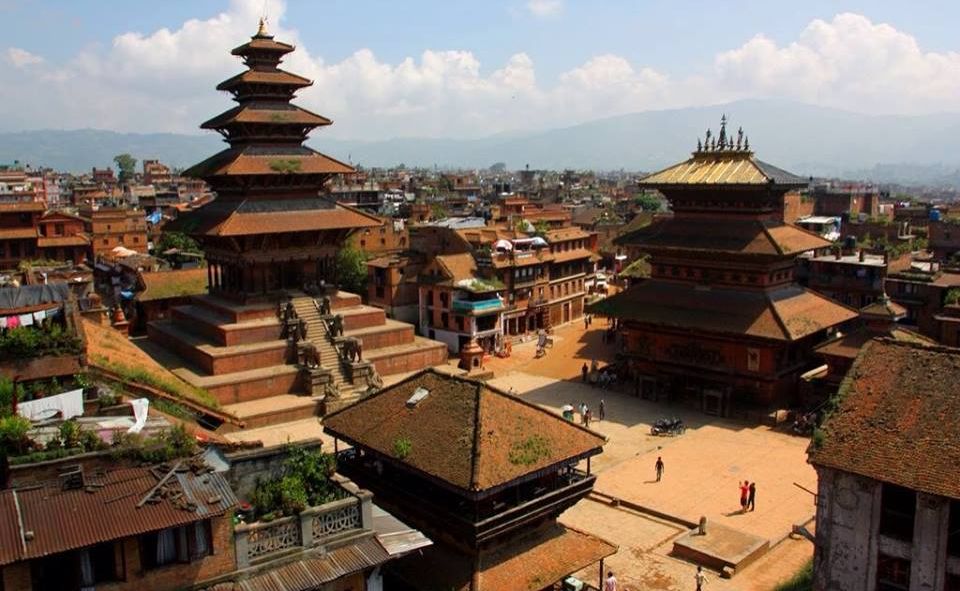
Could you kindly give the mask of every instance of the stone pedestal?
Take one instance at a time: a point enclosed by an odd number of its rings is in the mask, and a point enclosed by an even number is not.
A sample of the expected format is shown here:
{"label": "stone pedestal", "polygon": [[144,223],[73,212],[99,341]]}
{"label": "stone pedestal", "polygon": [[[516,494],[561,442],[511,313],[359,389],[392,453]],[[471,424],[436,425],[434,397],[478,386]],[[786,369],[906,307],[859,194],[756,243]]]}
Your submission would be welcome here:
{"label": "stone pedestal", "polygon": [[484,352],[483,348],[479,345],[475,339],[471,339],[460,351],[460,360],[459,367],[472,373],[481,371],[482,369]]}
{"label": "stone pedestal", "polygon": [[326,385],[332,385],[333,381],[331,370],[321,367],[311,368],[301,367],[300,371],[304,386],[304,389],[307,395],[314,397],[327,395],[330,391]]}

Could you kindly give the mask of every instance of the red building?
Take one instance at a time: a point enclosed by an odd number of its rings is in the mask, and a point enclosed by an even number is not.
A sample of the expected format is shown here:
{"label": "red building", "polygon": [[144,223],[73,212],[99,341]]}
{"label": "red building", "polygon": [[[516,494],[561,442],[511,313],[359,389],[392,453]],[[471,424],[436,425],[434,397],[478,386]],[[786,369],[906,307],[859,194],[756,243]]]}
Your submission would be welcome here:
{"label": "red building", "polygon": [[75,264],[83,263],[91,255],[90,250],[91,243],[90,238],[84,231],[84,219],[77,216],[58,211],[47,211],[38,220],[38,236],[37,245],[40,258],[53,261],[73,262]]}
{"label": "red building", "polygon": [[812,367],[812,348],[827,337],[832,329],[856,317],[856,312],[794,283],[795,260],[798,254],[830,246],[828,240],[784,222],[784,195],[807,184],[806,180],[755,159],[741,131],[735,139],[727,136],[724,119],[716,139],[709,134],[690,159],[640,180],[641,187],[659,190],[670,202],[675,215],[619,238],[619,242],[651,255],[652,278],[594,305],[591,311],[617,319],[622,327],[624,351],[639,394],[651,398],[691,398],[705,412],[726,415],[737,412],[762,411],[771,406],[790,403],[796,394],[799,376]]}
{"label": "red building", "polygon": [[22,260],[31,260],[37,258],[37,242],[38,236],[37,223],[45,208],[43,202],[33,201],[22,202],[0,203],[0,270],[15,269]]}

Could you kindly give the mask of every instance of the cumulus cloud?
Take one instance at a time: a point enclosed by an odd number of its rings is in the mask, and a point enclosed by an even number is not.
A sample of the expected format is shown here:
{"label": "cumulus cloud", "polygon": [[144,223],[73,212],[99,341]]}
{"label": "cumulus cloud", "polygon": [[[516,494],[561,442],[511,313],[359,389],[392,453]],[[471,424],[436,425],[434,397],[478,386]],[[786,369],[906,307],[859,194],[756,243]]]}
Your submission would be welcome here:
{"label": "cumulus cloud", "polygon": [[7,49],[4,54],[7,62],[16,68],[21,68],[42,63],[45,59],[28,51],[17,47],[12,47]]}
{"label": "cumulus cloud", "polygon": [[528,0],[526,7],[529,13],[537,17],[546,17],[558,15],[563,10],[563,4],[562,0]]}
{"label": "cumulus cloud", "polygon": [[[955,109],[960,89],[960,53],[923,51],[911,35],[856,14],[840,14],[832,19],[811,21],[792,43],[779,44],[761,34],[715,56],[705,56],[705,64],[695,76],[675,77],[612,54],[598,55],[550,80],[538,78],[534,61],[525,53],[517,53],[490,71],[471,50],[430,48],[392,64],[365,47],[338,61],[327,61],[301,42],[297,31],[285,27],[283,2],[275,0],[268,7],[271,32],[299,47],[283,66],[316,81],[299,95],[298,104],[334,118],[337,124],[322,132],[340,137],[378,139],[399,136],[467,137],[513,130],[554,127],[602,117],[650,109],[688,106],[751,97],[782,97],[865,112],[913,113]],[[92,127],[131,131],[195,131],[199,123],[232,105],[213,88],[217,82],[241,70],[241,64],[227,51],[250,36],[263,9],[262,0],[233,0],[227,11],[206,20],[189,20],[177,28],[118,35],[107,48],[87,50],[65,63],[52,63],[19,48],[6,49],[0,62],[0,101],[18,113],[18,120],[5,123],[25,127]]]}

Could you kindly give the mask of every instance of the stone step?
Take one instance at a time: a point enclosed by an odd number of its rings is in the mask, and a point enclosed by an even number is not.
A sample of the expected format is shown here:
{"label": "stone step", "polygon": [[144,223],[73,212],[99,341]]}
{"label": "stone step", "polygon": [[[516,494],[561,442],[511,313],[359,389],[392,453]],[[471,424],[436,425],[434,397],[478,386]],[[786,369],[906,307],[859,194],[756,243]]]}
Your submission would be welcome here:
{"label": "stone step", "polygon": [[205,307],[191,304],[176,307],[171,310],[171,320],[186,330],[201,334],[215,344],[223,346],[231,346],[266,341],[271,341],[280,339],[282,328],[281,324],[275,316],[267,318],[259,318],[242,322],[230,322],[229,318],[214,312]]}
{"label": "stone step", "polygon": [[241,304],[214,295],[206,294],[191,297],[191,304],[207,308],[214,312],[226,318],[228,323],[238,323],[257,319],[276,318],[277,306],[274,302],[263,302],[251,304]]}
{"label": "stone step", "polygon": [[364,353],[378,349],[410,343],[414,341],[415,333],[413,325],[392,319],[385,319],[384,324],[366,327],[354,330],[346,330],[344,334],[349,337],[355,337],[361,339]]}
{"label": "stone step", "polygon": [[244,429],[252,429],[291,422],[321,415],[323,400],[319,398],[286,394],[273,396],[267,398],[227,405],[223,407],[246,423]]}
{"label": "stone step", "polygon": [[446,363],[448,356],[446,344],[421,337],[417,335],[412,342],[400,345],[375,349],[368,354],[364,351],[364,360],[371,361],[380,375],[384,376],[416,370]]}
{"label": "stone step", "polygon": [[219,346],[199,335],[187,331],[169,320],[160,320],[148,323],[148,334],[152,340],[170,348],[182,357],[188,360],[208,374],[215,375],[230,373],[247,369],[261,368],[286,364],[288,345],[286,341],[277,340],[229,346]]}

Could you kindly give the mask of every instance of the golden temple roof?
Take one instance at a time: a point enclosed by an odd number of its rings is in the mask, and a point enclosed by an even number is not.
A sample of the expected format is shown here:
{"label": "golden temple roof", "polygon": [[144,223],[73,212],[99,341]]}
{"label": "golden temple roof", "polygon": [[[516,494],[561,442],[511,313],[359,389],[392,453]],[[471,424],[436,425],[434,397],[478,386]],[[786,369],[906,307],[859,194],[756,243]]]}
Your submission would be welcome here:
{"label": "golden temple roof", "polygon": [[736,140],[726,135],[726,116],[721,119],[720,132],[717,137],[713,137],[711,130],[707,130],[704,141],[698,140],[696,150],[688,160],[651,174],[639,181],[640,185],[650,187],[688,185],[772,185],[791,187],[800,187],[808,185],[808,180],[756,159],[750,149],[749,139],[744,136],[742,129],[738,130]]}

